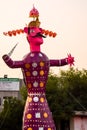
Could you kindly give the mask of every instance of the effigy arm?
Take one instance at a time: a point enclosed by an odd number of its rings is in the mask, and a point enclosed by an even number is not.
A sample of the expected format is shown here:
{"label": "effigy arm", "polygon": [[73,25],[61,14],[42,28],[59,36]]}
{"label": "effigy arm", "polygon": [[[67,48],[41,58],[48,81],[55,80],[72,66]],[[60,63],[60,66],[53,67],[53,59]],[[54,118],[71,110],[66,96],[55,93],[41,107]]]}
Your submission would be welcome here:
{"label": "effigy arm", "polygon": [[14,61],[6,54],[2,56],[2,58],[7,65],[11,68],[23,68],[23,61]]}
{"label": "effigy arm", "polygon": [[67,59],[66,58],[64,59],[56,60],[52,59],[54,60],[50,60],[50,64],[51,68],[53,66],[61,66],[68,65]]}
{"label": "effigy arm", "polygon": [[74,57],[70,56],[72,55],[70,53],[67,58],[62,59],[58,60],[50,60],[50,64],[51,68],[53,66],[61,66],[68,65],[69,63],[70,66],[74,65]]}

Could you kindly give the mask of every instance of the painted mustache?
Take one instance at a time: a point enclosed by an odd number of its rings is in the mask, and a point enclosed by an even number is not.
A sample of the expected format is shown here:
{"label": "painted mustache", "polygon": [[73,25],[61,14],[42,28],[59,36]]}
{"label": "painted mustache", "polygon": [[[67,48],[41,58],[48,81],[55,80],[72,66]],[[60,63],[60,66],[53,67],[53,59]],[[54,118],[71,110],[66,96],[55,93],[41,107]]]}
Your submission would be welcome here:
{"label": "painted mustache", "polygon": [[46,36],[40,33],[38,33],[34,36],[32,37],[41,37],[46,38]]}

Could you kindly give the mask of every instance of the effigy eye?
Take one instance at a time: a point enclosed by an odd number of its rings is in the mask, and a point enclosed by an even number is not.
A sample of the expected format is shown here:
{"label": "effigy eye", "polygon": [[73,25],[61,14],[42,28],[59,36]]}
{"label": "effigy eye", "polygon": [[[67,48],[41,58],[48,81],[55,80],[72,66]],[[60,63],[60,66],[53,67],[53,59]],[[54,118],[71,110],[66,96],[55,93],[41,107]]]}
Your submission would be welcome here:
{"label": "effigy eye", "polygon": [[31,28],[30,33],[34,33],[36,31],[32,29]]}

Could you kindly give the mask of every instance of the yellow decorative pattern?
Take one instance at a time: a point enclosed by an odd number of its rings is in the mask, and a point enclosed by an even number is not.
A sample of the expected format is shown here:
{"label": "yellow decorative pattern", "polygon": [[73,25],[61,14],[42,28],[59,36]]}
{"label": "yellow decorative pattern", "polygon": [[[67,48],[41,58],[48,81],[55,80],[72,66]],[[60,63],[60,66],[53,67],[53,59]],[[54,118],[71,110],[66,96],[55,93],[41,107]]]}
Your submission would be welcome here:
{"label": "yellow decorative pattern", "polygon": [[27,119],[31,119],[32,117],[32,115],[31,114],[27,114]]}
{"label": "yellow decorative pattern", "polygon": [[43,114],[44,118],[47,118],[48,116],[48,114],[46,112]]}
{"label": "yellow decorative pattern", "polygon": [[25,66],[25,68],[28,68],[26,69],[30,68],[30,64],[26,63]]}
{"label": "yellow decorative pattern", "polygon": [[40,87],[44,87],[44,83],[42,82],[40,82]]}
{"label": "yellow decorative pattern", "polygon": [[31,96],[30,98],[29,96],[27,99],[28,102],[31,102],[32,100]]}
{"label": "yellow decorative pattern", "polygon": [[50,128],[48,128],[48,130],[53,130]]}
{"label": "yellow decorative pattern", "polygon": [[41,68],[42,67],[44,66],[44,62],[42,60],[40,63]]}
{"label": "yellow decorative pattern", "polygon": [[27,87],[30,88],[32,87],[31,83],[28,83]]}
{"label": "yellow decorative pattern", "polygon": [[30,127],[26,130],[32,130],[32,128]]}
{"label": "yellow decorative pattern", "polygon": [[45,99],[42,97],[40,98],[40,102],[42,102],[43,103]]}
{"label": "yellow decorative pattern", "polygon": [[42,69],[40,72],[41,77],[42,76],[44,75],[44,71]]}
{"label": "yellow decorative pattern", "polygon": [[26,76],[30,76],[31,75],[29,71],[27,71],[26,74]]}

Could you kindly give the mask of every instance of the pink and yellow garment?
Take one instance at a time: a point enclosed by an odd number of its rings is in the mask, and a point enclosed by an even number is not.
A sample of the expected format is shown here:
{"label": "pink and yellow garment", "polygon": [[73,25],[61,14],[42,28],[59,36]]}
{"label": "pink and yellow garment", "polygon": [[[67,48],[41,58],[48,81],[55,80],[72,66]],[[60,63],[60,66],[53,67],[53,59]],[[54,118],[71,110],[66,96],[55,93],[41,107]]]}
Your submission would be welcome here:
{"label": "pink and yellow garment", "polygon": [[[42,43],[43,45],[43,38],[47,37],[43,34],[43,30],[44,29],[40,28],[39,16],[39,12],[33,6],[33,8],[30,12],[30,17],[33,17],[33,22],[32,20],[26,28],[25,26],[22,32],[27,34],[27,40],[30,46],[30,52],[22,59],[24,60],[14,61],[7,55],[7,54],[2,57],[6,64],[11,68],[21,68],[24,77],[24,81],[26,85],[27,89],[27,97],[25,107],[24,109],[23,120],[22,130],[56,130],[56,128],[52,117],[52,113],[49,108],[46,98],[46,93],[45,95],[46,89],[46,85],[48,77],[49,69],[50,67],[68,65],[68,64],[72,65],[74,61],[74,58],[70,55],[67,57],[63,59],[58,60],[53,59],[49,59],[45,54],[41,52],[40,47]],[[45,31],[46,35],[48,35],[49,31]],[[50,34],[51,37],[53,35],[51,31]],[[6,35],[8,35],[8,33],[3,33]],[[54,35],[56,36],[56,32]]]}

